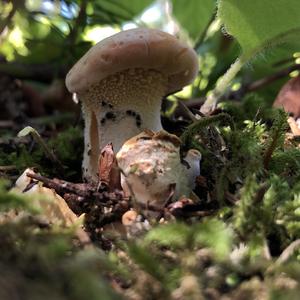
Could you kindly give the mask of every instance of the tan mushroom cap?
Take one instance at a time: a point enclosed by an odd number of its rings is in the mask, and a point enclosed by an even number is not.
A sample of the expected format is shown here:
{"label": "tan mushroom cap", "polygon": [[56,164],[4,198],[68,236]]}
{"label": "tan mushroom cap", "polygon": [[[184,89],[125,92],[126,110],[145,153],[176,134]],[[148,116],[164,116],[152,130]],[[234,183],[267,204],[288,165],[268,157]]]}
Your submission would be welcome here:
{"label": "tan mushroom cap", "polygon": [[198,70],[198,62],[196,52],[191,48],[170,34],[154,29],[138,28],[120,32],[110,37],[103,40],[90,49],[73,67],[66,76],[66,85],[70,92],[79,93],[83,93],[92,85],[98,83],[106,77],[127,69],[138,68],[157,70],[168,77],[168,81],[167,94],[179,90],[193,81],[197,74]]}

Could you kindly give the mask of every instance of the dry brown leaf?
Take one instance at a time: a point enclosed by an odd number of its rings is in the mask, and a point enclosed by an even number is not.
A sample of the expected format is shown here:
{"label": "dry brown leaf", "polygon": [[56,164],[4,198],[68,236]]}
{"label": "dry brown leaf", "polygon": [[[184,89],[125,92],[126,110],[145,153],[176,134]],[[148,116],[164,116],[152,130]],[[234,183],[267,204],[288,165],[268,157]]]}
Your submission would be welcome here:
{"label": "dry brown leaf", "polygon": [[295,119],[300,117],[300,76],[291,79],[282,87],[275,100],[273,104],[273,106],[278,108],[282,108],[287,112],[291,114],[292,114]]}
{"label": "dry brown leaf", "polygon": [[117,161],[113,149],[112,143],[108,143],[102,150],[99,159],[98,172],[99,170],[99,185],[103,184],[108,187],[109,191],[113,191],[117,189],[121,190],[121,186],[120,171],[118,167]]}
{"label": "dry brown leaf", "polygon": [[45,218],[48,223],[52,224],[56,224],[64,226],[72,226],[78,221],[78,217],[73,213],[66,203],[64,199],[60,196],[53,190],[42,186],[42,183],[36,181],[36,184],[32,184],[32,180],[25,174],[29,173],[34,174],[36,173],[31,169],[26,169],[16,182],[15,186],[12,191],[13,192],[21,193],[32,196],[31,202],[33,206],[41,211],[41,216]]}

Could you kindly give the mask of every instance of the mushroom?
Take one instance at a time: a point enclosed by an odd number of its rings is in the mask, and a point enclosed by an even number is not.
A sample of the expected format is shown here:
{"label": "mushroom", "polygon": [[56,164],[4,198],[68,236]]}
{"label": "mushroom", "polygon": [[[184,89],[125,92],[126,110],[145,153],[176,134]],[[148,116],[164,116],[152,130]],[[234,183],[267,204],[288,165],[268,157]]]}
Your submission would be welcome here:
{"label": "mushroom", "polygon": [[116,156],[119,166],[122,172],[121,180],[121,184],[125,192],[133,196],[137,203],[143,206],[154,206],[157,208],[162,208],[171,200],[176,200],[182,196],[189,197],[195,185],[195,179],[200,173],[200,164],[201,156],[200,152],[194,149],[189,150],[186,156],[182,159],[180,153],[180,141],[178,137],[165,131],[154,132],[147,130],[132,138],[126,141]]}
{"label": "mushroom", "polygon": [[145,129],[157,131],[162,129],[160,117],[161,100],[163,96],[181,89],[186,85],[192,82],[198,71],[198,63],[195,51],[169,34],[155,29],[138,28],[121,32],[103,40],[90,49],[73,67],[66,76],[66,85],[69,91],[76,94],[82,103],[82,107],[85,120],[85,146],[83,164],[84,178],[97,182],[97,163],[100,152],[103,147],[111,142],[115,151],[119,150],[123,142]]}

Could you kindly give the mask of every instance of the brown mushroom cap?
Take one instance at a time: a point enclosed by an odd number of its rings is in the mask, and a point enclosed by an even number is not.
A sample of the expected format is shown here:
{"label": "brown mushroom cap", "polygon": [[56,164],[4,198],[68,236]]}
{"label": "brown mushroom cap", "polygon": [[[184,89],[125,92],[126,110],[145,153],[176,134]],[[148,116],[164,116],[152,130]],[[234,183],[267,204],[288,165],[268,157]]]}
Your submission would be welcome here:
{"label": "brown mushroom cap", "polygon": [[197,74],[198,70],[198,64],[197,55],[194,50],[171,35],[167,33],[154,29],[138,28],[120,32],[103,40],[90,49],[73,67],[66,76],[66,85],[70,92],[81,93],[88,89],[92,85],[97,83],[108,76],[132,68],[138,68],[156,70],[167,76],[168,82],[167,93],[175,92],[193,81]]}

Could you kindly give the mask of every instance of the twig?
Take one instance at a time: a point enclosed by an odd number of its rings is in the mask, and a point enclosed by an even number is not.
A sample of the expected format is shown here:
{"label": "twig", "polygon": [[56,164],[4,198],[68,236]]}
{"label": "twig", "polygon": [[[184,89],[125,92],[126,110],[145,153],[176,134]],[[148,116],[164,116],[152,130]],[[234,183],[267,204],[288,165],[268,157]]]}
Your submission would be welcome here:
{"label": "twig", "polygon": [[300,65],[293,65],[279,71],[269,76],[260,79],[246,85],[239,90],[235,92],[233,92],[229,94],[229,98],[234,98],[235,95],[239,95],[239,97],[240,97],[249,92],[252,92],[262,88],[274,82],[275,81],[285,77],[289,75],[292,71],[299,70],[300,70]]}
{"label": "twig", "polygon": [[33,125],[39,125],[58,124],[63,124],[68,122],[71,123],[75,118],[74,114],[72,113],[60,113],[54,115],[31,118],[28,120],[28,124]]}
{"label": "twig", "polygon": [[7,165],[5,166],[0,166],[0,171],[10,171],[15,170],[18,168],[14,165]]}
{"label": "twig", "polygon": [[68,67],[65,65],[58,65],[53,63],[49,64],[27,64],[15,62],[0,62],[0,73],[14,77],[20,79],[32,80],[45,83],[50,83],[55,77],[64,78],[67,73]]}
{"label": "twig", "polygon": [[215,13],[213,13],[210,19],[206,25],[206,26],[200,35],[196,42],[194,46],[194,50],[197,51],[197,49],[201,46],[205,39],[207,35],[207,32],[210,26],[215,19],[216,15],[216,11]]}
{"label": "twig", "polygon": [[[219,100],[223,100],[224,98],[232,100],[239,100],[246,94],[250,92],[253,92],[269,85],[276,81],[281,79],[289,75],[292,71],[299,70],[300,70],[300,65],[298,64],[296,65],[290,66],[272,74],[272,75],[264,77],[252,82],[243,85],[240,89],[236,91],[232,91],[227,94],[222,96]],[[193,107],[198,107],[202,105],[205,101],[206,99],[205,97],[201,97],[196,99],[191,99],[185,102],[185,105],[190,108]]]}
{"label": "twig", "polygon": [[9,120],[1,120],[0,123],[0,129],[8,129],[6,128],[10,129],[14,127],[15,123],[13,121]]}
{"label": "twig", "polygon": [[203,217],[210,216],[216,213],[216,210],[208,210],[190,211],[185,211],[183,210],[179,212],[177,211],[176,210],[176,215],[173,212],[172,214],[176,216],[180,216],[184,218],[197,217]]}
{"label": "twig", "polygon": [[190,120],[194,122],[198,120],[197,119],[193,113],[191,111],[186,105],[185,103],[180,100],[181,99],[175,96],[178,101],[177,104],[178,102],[178,108],[182,111],[181,114],[182,115],[187,116]]}
{"label": "twig", "polygon": [[33,128],[29,126],[27,126],[18,133],[18,137],[23,137],[29,134],[30,134],[37,143],[41,146],[45,153],[52,162],[56,164],[59,170],[60,171],[64,172],[64,167],[62,164],[53,152],[53,151],[50,150],[47,145],[36,130]]}
{"label": "twig", "polygon": [[270,186],[268,183],[265,183],[261,184],[261,185],[256,192],[255,196],[253,200],[253,204],[256,205],[261,205],[258,203],[261,203],[264,198],[265,195]]}
{"label": "twig", "polygon": [[296,60],[295,59],[294,57],[290,57],[286,58],[274,63],[273,65],[272,63],[272,67],[277,67],[288,63],[292,63]]}
{"label": "twig", "polygon": [[123,199],[124,200],[129,200],[122,196],[122,192],[116,193],[112,193],[100,192],[96,191],[95,186],[87,184],[81,184],[71,183],[63,180],[55,179],[50,179],[41,175],[28,173],[26,175],[31,178],[39,181],[43,183],[46,187],[54,189],[58,194],[62,196],[66,194],[74,194],[78,196],[83,197],[83,200],[90,201],[97,200],[101,203],[106,204],[110,201],[111,202],[118,202]]}
{"label": "twig", "polygon": [[86,0],[82,0],[80,6],[78,15],[75,20],[74,25],[70,31],[68,36],[66,40],[66,42],[68,45],[69,46],[64,49],[65,50],[65,54],[66,52],[72,50],[70,51],[74,52],[74,50],[77,38],[80,32],[80,28],[82,31],[86,24],[86,18],[87,14],[86,13],[87,5],[88,1]]}
{"label": "twig", "polygon": [[11,1],[12,5],[13,5],[11,10],[6,18],[2,24],[1,26],[0,24],[0,36],[1,36],[6,27],[10,24],[11,21],[17,10],[16,6],[14,5],[14,1]]}

